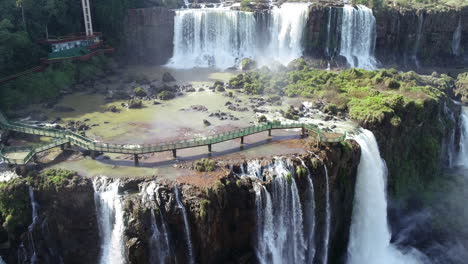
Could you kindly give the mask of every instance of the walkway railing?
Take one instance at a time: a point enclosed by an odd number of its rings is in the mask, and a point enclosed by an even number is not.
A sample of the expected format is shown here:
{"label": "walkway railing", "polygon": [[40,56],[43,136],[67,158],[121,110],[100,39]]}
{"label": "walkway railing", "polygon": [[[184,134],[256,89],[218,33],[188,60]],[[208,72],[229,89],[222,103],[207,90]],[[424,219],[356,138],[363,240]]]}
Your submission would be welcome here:
{"label": "walkway railing", "polygon": [[[91,151],[122,154],[135,154],[133,155],[167,151],[173,150],[175,156],[175,150],[180,149],[191,148],[203,146],[208,146],[211,150],[211,145],[239,138],[243,141],[243,137],[257,133],[279,129],[293,129],[300,128],[305,132],[306,130],[316,135],[317,140],[323,142],[339,142],[345,140],[346,135],[328,134],[319,129],[316,125],[301,123],[288,123],[272,122],[260,125],[253,126],[199,138],[171,141],[154,144],[144,145],[112,144],[97,142],[88,138],[71,131],[40,127],[16,122],[9,122],[4,115],[0,111],[0,128],[7,130],[30,134],[56,138],[53,143],[36,148],[29,149],[29,152],[33,153],[32,156],[24,159],[25,164],[36,154],[45,150],[68,143],[78,146]],[[19,164],[17,160],[12,160],[1,154],[11,152],[14,150],[5,148],[0,153],[1,158],[8,163]]]}

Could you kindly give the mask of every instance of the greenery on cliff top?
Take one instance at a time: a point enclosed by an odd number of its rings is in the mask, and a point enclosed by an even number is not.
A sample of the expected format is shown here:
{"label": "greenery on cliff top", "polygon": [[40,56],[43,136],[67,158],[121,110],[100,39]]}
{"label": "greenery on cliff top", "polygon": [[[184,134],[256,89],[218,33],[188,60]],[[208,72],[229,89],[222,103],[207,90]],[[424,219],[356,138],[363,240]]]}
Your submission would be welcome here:
{"label": "greenery on cliff top", "polygon": [[96,76],[104,74],[105,69],[114,62],[105,56],[101,55],[95,56],[88,62],[74,63],[67,61],[53,65],[43,72],[39,73],[30,74],[4,84],[0,88],[0,109],[7,111],[17,106],[48,101],[53,100],[60,95],[60,91],[70,89],[72,85],[93,79]]}
{"label": "greenery on cliff top", "polygon": [[30,202],[28,192],[28,188],[24,179],[17,178],[6,183],[4,182],[0,183],[0,222],[6,231],[14,236],[23,232],[29,224],[31,220],[31,215]]}
{"label": "greenery on cliff top", "polygon": [[371,8],[377,9],[395,5],[401,6],[409,8],[420,8],[433,9],[437,9],[445,7],[460,7],[468,5],[468,1],[464,0],[352,0],[351,3],[354,4],[360,4],[365,5]]}
{"label": "greenery on cliff top", "polygon": [[393,69],[370,71],[355,69],[351,69],[340,72],[334,72],[309,68],[305,63],[298,61],[295,65],[297,70],[273,73],[265,69],[240,75],[230,80],[231,88],[242,88],[249,94],[271,94],[286,95],[290,97],[302,97],[326,100],[335,111],[349,112],[350,117],[362,124],[364,123],[381,122],[385,119],[392,120],[392,124],[399,125],[398,111],[409,106],[421,108],[427,103],[434,101],[444,96],[443,90],[454,80],[443,74],[440,79],[427,76],[421,76],[413,72],[400,73]]}

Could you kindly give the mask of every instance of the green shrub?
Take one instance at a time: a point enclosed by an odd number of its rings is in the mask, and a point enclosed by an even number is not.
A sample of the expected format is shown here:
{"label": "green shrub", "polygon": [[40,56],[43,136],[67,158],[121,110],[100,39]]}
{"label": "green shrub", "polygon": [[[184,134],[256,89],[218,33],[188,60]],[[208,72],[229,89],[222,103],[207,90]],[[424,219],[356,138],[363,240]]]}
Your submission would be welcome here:
{"label": "green shrub", "polygon": [[286,172],[285,178],[289,185],[290,184],[292,183],[292,174],[293,173],[289,172],[287,174]]}
{"label": "green shrub", "polygon": [[141,97],[145,97],[147,95],[146,91],[141,87],[139,86],[134,89],[134,94],[137,96]]}
{"label": "green shrub", "polygon": [[158,94],[158,98],[162,100],[169,100],[175,98],[175,94],[174,92],[165,90],[166,91],[163,91]]}
{"label": "green shrub", "polygon": [[194,163],[194,169],[200,172],[209,172],[214,171],[216,166],[216,162],[213,160],[205,158],[199,160]]}

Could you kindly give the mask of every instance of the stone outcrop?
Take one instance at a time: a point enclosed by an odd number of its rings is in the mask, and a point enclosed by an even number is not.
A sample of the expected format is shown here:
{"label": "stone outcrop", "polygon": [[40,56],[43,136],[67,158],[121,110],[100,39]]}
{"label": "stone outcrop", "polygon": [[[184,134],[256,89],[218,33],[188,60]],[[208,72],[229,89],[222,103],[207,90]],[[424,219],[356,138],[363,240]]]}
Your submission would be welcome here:
{"label": "stone outcrop", "polygon": [[158,7],[153,8],[129,9],[127,12],[124,24],[124,36],[123,51],[128,62],[133,63],[140,63],[161,65],[166,63],[172,57],[173,51],[174,23],[175,12],[169,9]]}

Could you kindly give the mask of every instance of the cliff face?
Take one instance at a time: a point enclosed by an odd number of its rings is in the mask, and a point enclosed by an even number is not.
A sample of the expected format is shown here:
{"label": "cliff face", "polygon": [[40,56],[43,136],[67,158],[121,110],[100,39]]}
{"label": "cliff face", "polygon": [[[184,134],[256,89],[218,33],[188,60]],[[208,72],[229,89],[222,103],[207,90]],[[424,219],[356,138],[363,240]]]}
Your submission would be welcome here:
{"label": "cliff face", "polygon": [[395,64],[406,67],[415,67],[417,62],[422,66],[454,67],[452,66],[463,62],[463,56],[454,49],[454,35],[460,24],[461,29],[460,48],[459,52],[463,53],[463,51],[468,49],[466,45],[468,38],[468,7],[460,10],[453,9],[435,10],[392,8],[374,11],[377,23],[376,57],[385,65],[390,65]]}
{"label": "cliff face", "polygon": [[[89,179],[76,178],[66,183],[56,185],[39,176],[33,179],[29,177],[28,182],[22,179],[18,179],[1,187],[11,191],[12,196],[2,196],[1,202],[3,206],[0,210],[2,216],[11,209],[15,216],[14,223],[6,226],[15,228],[9,231],[9,239],[8,248],[0,253],[10,263],[29,263],[30,259],[36,258],[37,263],[96,263],[99,252],[99,233],[97,227],[97,222],[92,183]],[[35,211],[37,216],[33,217]]]}
{"label": "cliff face", "polygon": [[[427,10],[406,9],[397,7],[392,7],[373,11],[376,21],[376,38],[375,57],[385,66],[397,66],[405,68],[412,68],[424,66],[453,67],[464,62],[464,55],[468,50],[466,45],[468,38],[468,8],[459,9]],[[342,6],[311,5],[310,12],[306,33],[305,50],[306,55],[318,58],[330,58],[337,66],[344,65],[339,55],[342,13]],[[454,41],[454,35],[460,24],[460,41]],[[455,51],[454,46],[455,42],[460,42],[459,50]]]}
{"label": "cliff face", "polygon": [[125,55],[126,60],[131,63],[139,63],[161,65],[166,63],[172,57],[173,51],[174,25],[174,20],[175,12],[167,8],[153,7],[155,8],[128,9],[124,24],[124,30],[125,40],[122,48]]}
{"label": "cliff face", "polygon": [[[241,178],[228,171],[226,175],[210,187],[201,188],[193,185],[184,185],[179,187],[183,203],[186,209],[194,257],[198,263],[256,263],[255,252],[257,232],[257,214],[255,185],[262,184],[268,191],[273,189],[272,179],[260,182],[248,177]],[[336,263],[344,257],[348,239],[353,205],[356,171],[360,156],[359,146],[354,142],[344,144],[315,146],[313,150],[321,159],[311,154],[300,157],[310,170],[315,192],[315,201],[316,205],[315,216],[316,221],[315,240],[317,255],[322,254],[324,237],[326,210],[326,178],[324,164],[329,168],[328,174],[330,195],[331,226],[329,248],[329,263]],[[187,240],[182,211],[176,201],[173,183],[158,183],[155,191],[156,203],[145,203],[141,193],[148,193],[147,188],[153,181],[145,181],[140,184],[141,191],[125,198],[125,207],[127,227],[125,240],[130,263],[146,263],[155,254],[151,252],[151,241],[154,229],[151,223],[155,223],[162,231],[165,227],[170,241],[170,256],[164,259],[173,264],[176,256],[178,261],[188,262]],[[308,182],[307,177],[301,176],[292,172],[298,187],[299,194],[304,209]],[[302,167],[299,159],[292,158],[295,168]],[[233,167],[234,173],[240,173],[240,166],[246,167],[246,163]],[[268,164],[269,160],[263,160],[261,164]]]}

